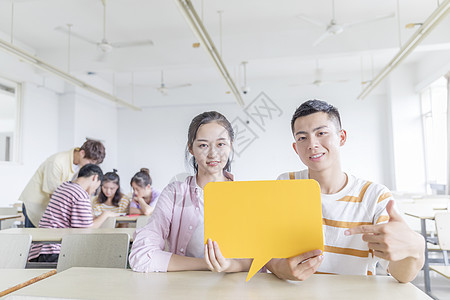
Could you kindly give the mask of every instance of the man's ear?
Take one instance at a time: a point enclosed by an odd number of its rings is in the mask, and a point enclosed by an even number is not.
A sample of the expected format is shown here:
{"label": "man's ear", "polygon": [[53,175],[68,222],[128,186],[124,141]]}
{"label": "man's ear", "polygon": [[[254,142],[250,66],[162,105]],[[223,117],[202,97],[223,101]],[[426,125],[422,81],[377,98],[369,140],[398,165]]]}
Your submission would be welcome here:
{"label": "man's ear", "polygon": [[347,135],[346,131],[343,129],[341,129],[339,133],[340,145],[341,147],[344,146],[345,142],[346,144]]}
{"label": "man's ear", "polygon": [[99,179],[97,174],[95,174],[94,176],[93,174],[92,180],[93,182],[97,182]]}
{"label": "man's ear", "polygon": [[83,150],[79,150],[79,154],[81,158],[84,158],[85,156],[85,151]]}
{"label": "man's ear", "polygon": [[294,141],[292,145],[293,147],[293,148],[297,155],[298,155],[298,152],[296,147],[296,143]]}

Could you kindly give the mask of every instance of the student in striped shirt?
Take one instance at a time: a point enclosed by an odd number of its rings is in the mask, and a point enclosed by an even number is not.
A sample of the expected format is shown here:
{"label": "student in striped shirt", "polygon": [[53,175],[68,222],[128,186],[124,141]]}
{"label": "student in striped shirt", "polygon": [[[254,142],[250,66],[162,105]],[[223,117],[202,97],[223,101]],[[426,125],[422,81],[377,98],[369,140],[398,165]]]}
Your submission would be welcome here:
{"label": "student in striped shirt", "polygon": [[[79,171],[78,177],[73,181],[67,181],[60,185],[54,192],[42,218],[39,223],[39,228],[81,228],[90,227],[97,228],[110,216],[116,216],[117,214],[107,211],[94,220],[93,219],[90,195],[95,192],[100,185],[103,178],[103,173],[100,167],[94,164],[85,164]],[[29,256],[29,260],[35,262],[57,262],[60,251],[60,244],[33,244],[30,250]]]}
{"label": "student in striped shirt", "polygon": [[365,275],[375,274],[376,263],[387,266],[390,274],[400,282],[408,282],[413,280],[424,264],[424,240],[422,236],[410,229],[399,214],[395,211],[393,198],[390,192],[385,186],[355,177],[341,170],[340,147],[345,144],[347,136],[346,131],[342,129],[338,110],[328,103],[317,100],[311,100],[302,104],[295,112],[291,122],[291,127],[295,140],[293,148],[308,169],[300,171],[281,174],[278,179],[314,179],[320,184],[322,204],[324,239],[324,252],[315,250],[287,259],[273,259],[265,266],[280,278],[294,280],[304,280],[314,273],[323,273]]}

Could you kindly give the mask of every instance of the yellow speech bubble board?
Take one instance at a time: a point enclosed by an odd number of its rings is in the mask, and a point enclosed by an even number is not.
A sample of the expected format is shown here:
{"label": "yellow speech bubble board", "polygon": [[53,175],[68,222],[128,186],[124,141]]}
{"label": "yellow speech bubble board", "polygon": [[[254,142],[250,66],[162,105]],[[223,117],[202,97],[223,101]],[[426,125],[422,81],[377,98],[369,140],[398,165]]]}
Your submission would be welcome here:
{"label": "yellow speech bubble board", "polygon": [[315,180],[302,180],[251,181],[221,182],[211,182],[206,185],[204,191],[204,205],[205,243],[210,237],[213,241],[217,241],[223,255],[227,258],[253,258],[253,262],[247,277],[247,281],[267,263],[271,258],[287,258],[316,249],[323,249],[322,216],[321,201],[319,185]]}

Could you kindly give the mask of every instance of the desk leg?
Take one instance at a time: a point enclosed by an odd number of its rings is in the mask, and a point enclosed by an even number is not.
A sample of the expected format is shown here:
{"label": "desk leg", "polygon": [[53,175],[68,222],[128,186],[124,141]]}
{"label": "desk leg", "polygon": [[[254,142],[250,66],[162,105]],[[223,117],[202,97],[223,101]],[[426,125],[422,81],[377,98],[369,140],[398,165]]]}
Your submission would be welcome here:
{"label": "desk leg", "polygon": [[424,279],[425,289],[426,293],[430,295],[431,293],[430,281],[429,266],[428,252],[427,241],[426,222],[426,219],[421,218],[421,232],[425,239],[425,251],[424,255],[425,259],[423,270],[424,270]]}

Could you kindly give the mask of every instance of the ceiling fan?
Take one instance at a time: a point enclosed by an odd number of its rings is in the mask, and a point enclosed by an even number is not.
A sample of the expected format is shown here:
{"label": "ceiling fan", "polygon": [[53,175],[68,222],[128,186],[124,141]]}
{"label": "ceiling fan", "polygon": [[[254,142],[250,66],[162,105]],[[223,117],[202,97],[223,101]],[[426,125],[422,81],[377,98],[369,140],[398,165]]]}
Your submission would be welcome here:
{"label": "ceiling fan", "polygon": [[[137,41],[127,42],[111,42],[107,40],[106,35],[106,0],[101,0],[103,5],[103,38],[99,41],[95,41],[89,38],[79,34],[72,31],[70,32],[71,36],[82,40],[91,44],[97,45],[97,46],[101,53],[101,55],[98,60],[102,60],[105,58],[106,54],[111,52],[115,48],[121,48],[143,46],[149,46],[153,45],[153,41],[149,39]],[[69,32],[67,28],[63,26],[59,26],[54,29],[67,34]]]}
{"label": "ceiling fan", "polygon": [[314,41],[313,46],[315,47],[325,39],[332,35],[336,35],[342,33],[345,29],[353,26],[372,22],[380,20],[394,17],[396,13],[392,13],[384,15],[377,16],[373,18],[346,23],[342,23],[340,24],[336,22],[335,13],[335,9],[334,0],[332,0],[332,18],[328,24],[316,20],[315,18],[304,15],[298,15],[298,17],[312,24],[325,29],[325,32],[318,38]]}
{"label": "ceiling fan", "polygon": [[181,88],[184,87],[188,87],[192,85],[189,83],[177,85],[171,86],[166,86],[166,84],[164,82],[164,74],[162,70],[161,72],[161,82],[160,86],[156,88],[161,94],[165,96],[168,94],[168,90],[173,89]]}
{"label": "ceiling fan", "polygon": [[316,61],[316,66],[314,80],[311,82],[302,83],[298,84],[291,84],[290,86],[312,85],[319,87],[325,84],[337,83],[341,83],[346,82],[349,80],[347,79],[327,80],[323,80],[323,69],[319,67],[318,61]]}

